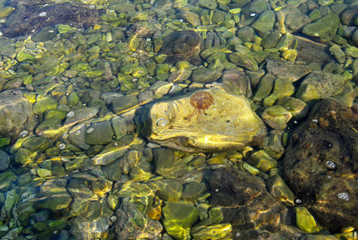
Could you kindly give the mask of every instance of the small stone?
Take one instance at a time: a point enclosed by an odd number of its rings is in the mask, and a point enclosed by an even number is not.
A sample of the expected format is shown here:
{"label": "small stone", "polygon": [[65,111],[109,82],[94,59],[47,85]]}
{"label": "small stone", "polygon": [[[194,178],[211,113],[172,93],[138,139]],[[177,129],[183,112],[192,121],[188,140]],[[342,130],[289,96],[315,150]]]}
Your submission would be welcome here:
{"label": "small stone", "polygon": [[237,64],[237,65],[248,69],[249,70],[253,71],[257,71],[258,69],[258,65],[254,57],[253,57],[248,49],[244,47],[239,47],[237,50],[237,52],[235,52],[229,55],[229,58],[231,62]]}
{"label": "small stone", "polygon": [[193,227],[191,231],[191,235],[194,239],[198,239],[202,240],[207,239],[223,239],[223,238],[231,236],[232,230],[232,225],[228,223],[223,223],[221,224],[216,224],[207,226],[203,226]]}
{"label": "small stone", "polygon": [[254,22],[251,26],[253,28],[259,32],[262,35],[267,32],[273,29],[274,24],[276,19],[275,17],[275,13],[271,10],[267,10],[262,13],[259,16]]}
{"label": "small stone", "polygon": [[162,210],[164,217],[163,223],[166,231],[170,235],[175,238],[180,239],[190,239],[190,230],[191,226],[195,223],[198,218],[198,210],[191,204],[184,202],[166,202]]}
{"label": "small stone", "polygon": [[44,111],[53,109],[57,108],[58,104],[55,98],[51,97],[47,96],[49,97],[40,98],[42,99],[37,100],[33,106],[33,110],[34,114],[41,115]]}
{"label": "small stone", "polygon": [[1,150],[0,151],[0,171],[4,171],[9,168],[10,158],[10,156],[5,152]]}
{"label": "small stone", "polygon": [[308,35],[308,36],[317,37],[326,42],[332,40],[335,35],[337,30],[340,25],[340,20],[338,16],[334,14],[330,14],[328,15],[323,17],[314,22],[307,25],[303,28],[302,33]]}
{"label": "small stone", "polygon": [[339,63],[344,63],[346,59],[345,53],[343,51],[338,45],[335,44],[333,45],[329,48],[329,50],[331,53],[336,59]]}
{"label": "small stone", "polygon": [[275,79],[275,75],[274,77],[273,75],[268,73],[263,77],[261,79],[259,83],[255,94],[253,98],[254,101],[260,101],[264,98],[268,96],[271,92],[272,91]]}
{"label": "small stone", "polygon": [[155,168],[156,168],[155,172],[160,175],[164,176],[166,178],[176,178],[181,176],[185,174],[188,170],[186,165],[184,161],[176,155],[174,151],[169,149],[159,148],[153,150],[153,153],[155,161]]}
{"label": "small stone", "polygon": [[261,116],[262,118],[265,122],[267,124],[271,127],[275,129],[282,130],[286,128],[287,126],[287,122],[289,122],[292,117],[291,113],[281,106],[277,105],[273,106],[272,106],[265,109]]}
{"label": "small stone", "polygon": [[113,140],[113,135],[114,135],[111,124],[109,121],[100,121],[102,122],[93,123],[91,126],[92,129],[93,127],[93,131],[89,133],[87,131],[86,134],[86,143],[92,145],[100,144],[101,145],[107,144]]}
{"label": "small stone", "polygon": [[114,99],[112,102],[112,106],[113,110],[116,114],[119,114],[131,109],[138,104],[138,100],[136,95],[126,95]]}
{"label": "small stone", "polygon": [[167,201],[179,201],[182,195],[183,190],[183,186],[178,180],[170,179],[163,179],[165,180],[160,180],[153,183],[156,189],[157,187],[158,191],[157,193],[160,198]]}
{"label": "small stone", "polygon": [[201,83],[210,83],[215,81],[221,77],[222,73],[223,72],[218,69],[212,68],[199,67],[199,68],[193,71],[192,76],[193,81]]}
{"label": "small stone", "polygon": [[259,150],[251,155],[248,159],[248,162],[257,168],[264,172],[268,172],[271,168],[273,168],[277,166],[277,161],[271,157],[263,150]]}
{"label": "small stone", "polygon": [[284,181],[279,175],[276,175],[268,180],[267,183],[268,188],[270,193],[279,201],[284,203],[289,206],[293,206],[295,205],[294,200],[294,194]]}
{"label": "small stone", "polygon": [[327,98],[338,95],[338,94],[342,93],[346,85],[344,76],[337,74],[333,74],[324,72],[320,72],[316,71],[317,72],[313,72],[306,76],[300,85],[298,90],[296,94],[296,97],[301,99],[305,102],[315,99]]}
{"label": "small stone", "polygon": [[190,11],[180,11],[178,17],[183,19],[193,26],[196,27],[200,25],[201,23],[200,18],[198,14]]}
{"label": "small stone", "polygon": [[192,200],[196,198],[202,194],[202,193],[206,191],[207,188],[206,187],[205,183],[204,183],[191,182],[186,185],[184,190],[182,194],[182,199],[185,200]]}
{"label": "small stone", "polygon": [[315,219],[305,207],[295,207],[296,219],[296,223],[299,228],[304,231],[308,233],[312,233],[319,232],[320,230],[319,226],[317,224]]}

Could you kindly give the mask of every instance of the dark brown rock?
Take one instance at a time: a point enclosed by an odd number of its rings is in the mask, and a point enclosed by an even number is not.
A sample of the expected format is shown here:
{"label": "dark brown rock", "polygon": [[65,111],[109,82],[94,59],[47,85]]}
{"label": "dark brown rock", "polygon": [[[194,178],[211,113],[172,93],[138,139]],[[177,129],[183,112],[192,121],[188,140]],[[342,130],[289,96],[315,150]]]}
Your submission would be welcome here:
{"label": "dark brown rock", "polygon": [[5,23],[1,30],[4,36],[9,37],[14,37],[32,34],[43,27],[48,26],[52,26],[58,24],[69,24],[79,28],[92,26],[96,24],[99,18],[98,9],[91,9],[88,5],[76,3],[45,4],[41,3],[45,1],[29,1],[31,2],[16,1],[14,5],[16,10],[7,18]]}
{"label": "dark brown rock", "polygon": [[[278,202],[268,193],[264,182],[261,178],[240,170],[221,168],[214,172],[210,179],[210,186],[212,199],[209,203],[213,206],[220,206],[224,216],[223,222],[231,223],[233,227],[233,234],[236,239],[258,239],[262,236],[270,236],[275,232],[282,231],[283,221],[286,215],[286,209],[282,204]],[[282,236],[287,233],[281,232]]]}
{"label": "dark brown rock", "polygon": [[323,100],[314,106],[307,120],[294,131],[287,149],[283,165],[285,177],[294,192],[315,215],[322,225],[333,231],[338,231],[345,227],[351,226],[358,227],[358,186],[357,182],[358,174],[358,136],[357,132],[358,126],[358,112],[356,107],[349,109],[335,101],[331,100]]}
{"label": "dark brown rock", "polygon": [[163,46],[160,52],[168,55],[166,62],[173,64],[178,61],[182,61],[185,60],[189,62],[194,65],[201,65],[202,61],[199,55],[201,48],[202,40],[200,36],[195,31],[187,30],[181,31],[176,31],[168,35],[164,40]]}

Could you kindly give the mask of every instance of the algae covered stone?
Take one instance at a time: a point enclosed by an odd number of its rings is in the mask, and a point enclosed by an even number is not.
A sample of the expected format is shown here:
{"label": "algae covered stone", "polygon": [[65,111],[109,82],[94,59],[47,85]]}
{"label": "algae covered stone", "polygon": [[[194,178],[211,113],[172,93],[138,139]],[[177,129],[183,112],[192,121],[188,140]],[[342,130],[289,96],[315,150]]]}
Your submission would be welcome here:
{"label": "algae covered stone", "polygon": [[190,152],[201,152],[220,151],[232,149],[242,149],[246,146],[250,145],[261,145],[263,139],[266,134],[266,128],[263,122],[255,113],[251,108],[250,104],[246,98],[242,96],[238,96],[227,93],[219,89],[213,88],[214,89],[200,90],[180,97],[172,100],[159,102],[149,107],[146,113],[140,119],[144,125],[142,129],[142,134],[148,137],[150,141],[169,147]]}
{"label": "algae covered stone", "polygon": [[316,71],[317,72],[313,72],[306,76],[300,85],[298,90],[295,96],[306,102],[310,100],[317,99],[322,99],[338,95],[338,94],[342,93],[345,87],[345,80],[344,76],[337,74],[328,73]]}
{"label": "algae covered stone", "polygon": [[340,20],[338,16],[334,14],[330,14],[326,16],[325,16],[314,22],[307,25],[303,28],[302,33],[312,37],[317,37],[321,39],[323,41],[328,41],[332,40],[335,35],[337,30],[340,25]]}

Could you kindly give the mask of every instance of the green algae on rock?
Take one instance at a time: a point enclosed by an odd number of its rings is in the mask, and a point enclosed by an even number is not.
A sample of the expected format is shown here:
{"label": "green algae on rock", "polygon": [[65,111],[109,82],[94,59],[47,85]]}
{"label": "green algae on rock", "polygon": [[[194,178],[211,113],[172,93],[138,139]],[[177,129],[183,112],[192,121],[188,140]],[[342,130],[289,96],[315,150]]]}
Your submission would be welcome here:
{"label": "green algae on rock", "polygon": [[212,88],[214,89],[200,90],[195,92],[170,101],[164,101],[156,103],[149,108],[146,116],[142,116],[141,120],[144,125],[142,130],[142,134],[146,134],[149,140],[172,148],[190,152],[199,152],[222,151],[232,149],[242,149],[246,146],[251,145],[260,145],[266,133],[266,128],[262,120],[253,112],[247,99],[242,96],[237,96]]}

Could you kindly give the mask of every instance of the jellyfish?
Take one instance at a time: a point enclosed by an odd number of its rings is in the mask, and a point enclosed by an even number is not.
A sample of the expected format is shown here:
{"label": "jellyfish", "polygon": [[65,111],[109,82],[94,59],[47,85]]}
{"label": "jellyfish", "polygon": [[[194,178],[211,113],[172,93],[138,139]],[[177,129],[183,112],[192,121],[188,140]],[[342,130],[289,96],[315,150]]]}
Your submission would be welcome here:
{"label": "jellyfish", "polygon": [[197,119],[199,119],[202,114],[206,114],[205,110],[209,108],[212,104],[214,100],[213,96],[208,92],[204,91],[199,91],[201,92],[197,92],[191,96],[190,100],[190,104],[194,107],[194,111],[187,117],[188,121],[191,121],[191,119],[196,113],[197,115]]}

